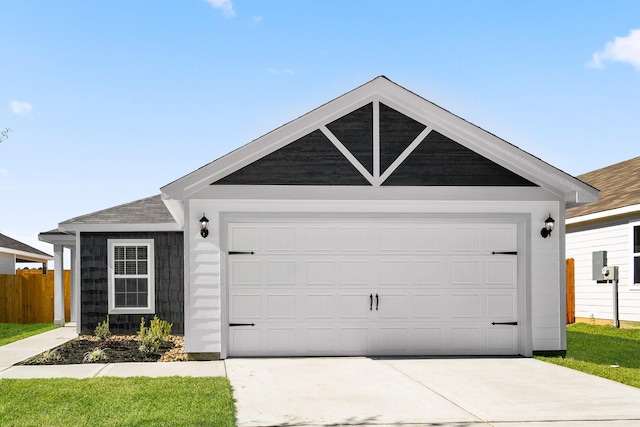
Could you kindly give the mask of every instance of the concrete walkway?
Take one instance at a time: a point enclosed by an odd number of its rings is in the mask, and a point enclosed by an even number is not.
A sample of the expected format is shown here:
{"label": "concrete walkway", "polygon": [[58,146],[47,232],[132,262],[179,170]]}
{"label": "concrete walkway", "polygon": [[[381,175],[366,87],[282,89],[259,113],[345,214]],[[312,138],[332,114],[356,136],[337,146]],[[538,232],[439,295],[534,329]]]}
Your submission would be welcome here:
{"label": "concrete walkway", "polygon": [[364,357],[329,358],[231,359],[211,362],[125,363],[57,366],[13,366],[18,362],[76,337],[75,326],[71,325],[0,347],[0,378],[89,378],[103,376],[129,377],[134,376],[228,376],[234,389],[240,427],[346,426],[517,427],[594,427],[599,426],[628,427],[640,425],[640,389],[532,359],[520,358],[368,358]]}

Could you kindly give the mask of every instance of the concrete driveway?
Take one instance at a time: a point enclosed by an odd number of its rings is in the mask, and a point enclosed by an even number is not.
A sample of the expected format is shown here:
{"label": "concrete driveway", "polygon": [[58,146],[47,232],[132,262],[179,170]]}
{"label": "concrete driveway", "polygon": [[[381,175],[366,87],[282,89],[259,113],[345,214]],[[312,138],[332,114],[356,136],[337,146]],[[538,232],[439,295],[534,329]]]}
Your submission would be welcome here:
{"label": "concrete driveway", "polygon": [[233,386],[238,410],[238,426],[453,426],[548,427],[640,426],[640,390],[600,378],[535,360],[523,358],[447,358],[441,359],[337,358],[292,358],[288,359],[229,359],[225,361],[228,376]]}

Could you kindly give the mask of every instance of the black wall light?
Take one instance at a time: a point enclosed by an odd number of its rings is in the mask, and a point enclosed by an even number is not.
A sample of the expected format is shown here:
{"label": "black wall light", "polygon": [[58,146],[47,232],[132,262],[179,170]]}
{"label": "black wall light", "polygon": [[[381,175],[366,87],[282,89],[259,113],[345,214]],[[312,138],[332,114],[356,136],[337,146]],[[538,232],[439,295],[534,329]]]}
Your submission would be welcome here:
{"label": "black wall light", "polygon": [[203,238],[205,238],[209,235],[208,226],[209,221],[203,213],[203,217],[200,220],[200,225],[201,229],[200,233]]}
{"label": "black wall light", "polygon": [[541,235],[544,239],[551,235],[552,230],[553,231],[555,223],[554,219],[549,215],[549,217],[545,220],[545,224],[544,228],[541,229]]}

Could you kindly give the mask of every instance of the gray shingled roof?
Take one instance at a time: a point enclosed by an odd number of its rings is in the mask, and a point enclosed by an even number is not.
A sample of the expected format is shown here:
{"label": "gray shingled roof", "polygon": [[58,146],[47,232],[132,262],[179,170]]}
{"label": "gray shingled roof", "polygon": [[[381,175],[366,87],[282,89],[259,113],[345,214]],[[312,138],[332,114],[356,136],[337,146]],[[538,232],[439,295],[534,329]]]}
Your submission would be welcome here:
{"label": "gray shingled roof", "polygon": [[158,224],[175,223],[175,221],[163,202],[160,195],[156,195],[151,197],[146,198],[99,211],[63,221],[62,224]]}
{"label": "gray shingled roof", "polygon": [[[2,234],[0,234],[0,252],[4,248],[16,251],[24,252],[32,254],[36,256],[41,256],[50,257],[52,256],[42,251]],[[17,261],[19,262],[22,260],[18,259]]]}
{"label": "gray shingled roof", "polygon": [[640,204],[640,157],[636,157],[610,166],[586,173],[577,177],[584,182],[600,190],[600,196],[598,202],[593,203],[568,209],[566,214],[567,218],[572,218],[584,215],[600,212],[632,205]]}

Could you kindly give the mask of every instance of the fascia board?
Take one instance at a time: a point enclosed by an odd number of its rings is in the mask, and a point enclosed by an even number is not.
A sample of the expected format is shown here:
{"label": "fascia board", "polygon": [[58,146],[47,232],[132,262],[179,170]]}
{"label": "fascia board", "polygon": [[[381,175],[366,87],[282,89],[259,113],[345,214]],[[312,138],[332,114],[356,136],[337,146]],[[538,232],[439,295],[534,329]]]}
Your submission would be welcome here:
{"label": "fascia board", "polygon": [[28,252],[7,248],[0,248],[0,252],[10,254],[20,258],[27,259],[33,261],[49,261],[54,259],[50,256],[39,255]]}
{"label": "fascia board", "polygon": [[88,232],[155,232],[178,231],[182,231],[182,228],[176,223],[143,224],[70,224],[60,223],[58,228],[59,230],[67,233]]}
{"label": "fascia board", "polygon": [[161,193],[161,198],[167,209],[170,213],[178,225],[178,227],[182,229],[184,225],[184,204],[182,200],[174,199],[169,198],[165,193]]}
{"label": "fascia board", "polygon": [[65,246],[70,247],[75,245],[75,234],[61,234],[63,233],[56,234],[52,234],[40,233],[38,237],[39,240],[47,243],[54,244],[60,244]]}
{"label": "fascia board", "polygon": [[636,204],[619,208],[597,212],[576,217],[566,219],[565,222],[567,225],[578,224],[584,222],[593,221],[612,217],[640,212],[640,204]]}

